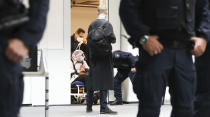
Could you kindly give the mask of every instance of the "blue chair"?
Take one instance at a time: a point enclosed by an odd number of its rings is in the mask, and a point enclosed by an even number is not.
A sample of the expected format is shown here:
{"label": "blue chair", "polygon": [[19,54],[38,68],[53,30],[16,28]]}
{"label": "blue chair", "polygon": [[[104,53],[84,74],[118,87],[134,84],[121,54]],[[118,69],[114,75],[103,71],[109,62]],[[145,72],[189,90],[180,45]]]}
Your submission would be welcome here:
{"label": "blue chair", "polygon": [[71,84],[72,85],[83,85],[84,86],[85,85],[84,82],[80,81],[76,81]]}
{"label": "blue chair", "polygon": [[72,93],[70,94],[76,99],[77,103],[82,103],[82,101],[86,99],[85,87],[85,83],[81,81],[75,81],[71,83],[71,87],[76,86],[76,91],[78,92]]}

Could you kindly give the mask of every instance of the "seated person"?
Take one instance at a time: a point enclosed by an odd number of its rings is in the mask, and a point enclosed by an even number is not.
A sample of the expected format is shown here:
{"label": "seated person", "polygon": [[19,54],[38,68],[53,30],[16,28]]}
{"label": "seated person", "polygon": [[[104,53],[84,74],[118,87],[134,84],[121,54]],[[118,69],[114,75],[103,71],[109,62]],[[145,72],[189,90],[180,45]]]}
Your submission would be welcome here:
{"label": "seated person", "polygon": [[83,51],[79,50],[77,50],[73,52],[72,56],[72,60],[74,71],[74,77],[72,77],[71,82],[71,83],[77,81],[82,81],[84,84],[88,76],[89,66],[88,67],[86,60],[85,62],[85,57]]}
{"label": "seated person", "polygon": [[78,74],[78,77],[72,82],[78,81],[83,82],[85,85],[86,87],[86,83],[88,76],[88,69],[86,69],[84,65],[81,65],[80,68],[79,72],[80,71]]}

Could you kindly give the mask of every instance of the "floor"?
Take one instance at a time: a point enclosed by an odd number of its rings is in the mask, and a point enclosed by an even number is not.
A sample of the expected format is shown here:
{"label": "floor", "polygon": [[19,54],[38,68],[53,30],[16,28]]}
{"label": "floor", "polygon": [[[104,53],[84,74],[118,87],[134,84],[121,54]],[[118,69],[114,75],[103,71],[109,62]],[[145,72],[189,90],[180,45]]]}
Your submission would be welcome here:
{"label": "floor", "polygon": [[[51,106],[49,112],[49,117],[136,117],[137,109],[138,105],[136,104],[125,104],[121,106],[110,106],[111,109],[118,112],[118,114],[116,115],[105,115],[99,114],[99,107],[98,105],[93,107],[93,112],[91,113],[86,113],[85,111],[86,107],[84,105],[76,106]],[[44,117],[44,107],[22,107],[20,117]],[[163,107],[162,105],[160,117],[169,117],[171,109],[171,106],[169,105],[164,105]]]}

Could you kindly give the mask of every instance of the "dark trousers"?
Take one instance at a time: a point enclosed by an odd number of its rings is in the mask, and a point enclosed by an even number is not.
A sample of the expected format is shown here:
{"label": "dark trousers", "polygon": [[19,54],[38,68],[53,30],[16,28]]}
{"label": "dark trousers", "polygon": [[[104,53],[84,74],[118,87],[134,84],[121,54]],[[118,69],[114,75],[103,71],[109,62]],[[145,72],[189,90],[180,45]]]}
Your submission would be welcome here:
{"label": "dark trousers", "polygon": [[162,98],[164,94],[167,85],[169,85],[169,92],[170,90],[172,108],[171,117],[193,117],[193,102],[195,86],[195,68],[192,59],[192,55],[187,52],[186,50],[182,49],[169,49],[165,48],[161,53],[157,55],[152,57],[148,55],[144,50],[143,52],[143,56],[142,60],[143,64],[137,63],[137,74],[134,82],[134,88],[137,95],[139,99],[139,111],[137,117],[159,117],[160,110]]}
{"label": "dark trousers", "polygon": [[206,52],[200,57],[196,58],[196,62],[195,63],[197,71],[197,87],[195,103],[195,116],[193,117],[210,117],[210,46],[208,45]]}
{"label": "dark trousers", "polygon": [[132,83],[135,75],[135,73],[133,73],[129,70],[131,69],[121,70],[123,69],[118,69],[118,71],[114,79],[114,95],[117,101],[122,101],[122,93],[121,86],[123,85],[121,85],[124,80],[128,77],[129,77]]}
{"label": "dark trousers", "polygon": [[23,80],[21,77],[21,72],[20,67],[18,63],[14,63],[10,61],[5,57],[4,52],[5,51],[0,50],[0,117],[17,117],[18,112],[19,113],[21,102],[22,104],[23,90]]}
{"label": "dark trousers", "polygon": [[19,78],[19,86],[18,97],[19,99],[18,100],[17,113],[19,114],[20,109],[22,105],[24,92],[24,82],[23,77],[25,76],[21,75]]}
{"label": "dark trousers", "polygon": [[[100,90],[100,108],[102,109],[106,109],[107,107],[107,90]],[[93,95],[94,91],[92,90],[88,90],[87,92],[86,99],[87,103],[87,107],[92,107],[93,103]]]}

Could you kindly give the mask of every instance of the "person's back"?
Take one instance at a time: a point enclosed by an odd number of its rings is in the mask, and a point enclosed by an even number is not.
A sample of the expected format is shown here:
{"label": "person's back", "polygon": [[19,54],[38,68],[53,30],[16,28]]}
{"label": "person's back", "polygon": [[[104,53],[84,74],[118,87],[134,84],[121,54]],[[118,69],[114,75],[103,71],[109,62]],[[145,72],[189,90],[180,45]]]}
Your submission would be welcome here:
{"label": "person's back", "polygon": [[135,63],[136,63],[138,59],[137,55],[136,57],[131,54],[130,52],[126,52],[118,50],[117,50],[113,52],[112,56],[113,58],[113,62],[114,68],[123,69],[130,69],[135,67]]}
{"label": "person's back", "polygon": [[[113,72],[111,68],[112,62],[112,55],[111,51],[105,56],[97,56],[98,53],[94,53],[96,52],[94,50],[98,48],[91,48],[91,46],[89,44],[90,41],[89,40],[91,40],[91,37],[88,37],[89,57],[90,67],[91,76],[95,78],[92,79],[95,79],[94,82],[98,82],[93,85],[97,85],[92,88],[98,90],[102,88],[99,87],[103,87],[102,89],[110,89],[108,88],[103,88],[106,87],[110,87],[114,83],[110,83],[113,81],[113,76],[112,77]],[[105,39],[107,39],[109,44],[114,43],[116,41],[111,24],[103,19],[97,19],[90,24],[88,32],[90,32],[96,28],[101,26],[104,22],[106,22],[104,26],[105,26],[104,34],[111,34]],[[110,81],[112,81],[108,83],[103,83],[103,80]],[[106,77],[107,77],[112,80],[106,80],[105,76]],[[110,71],[112,72],[108,72],[108,74],[105,72]],[[100,74],[101,75],[96,75],[96,74]],[[102,78],[97,78],[97,77],[101,77]],[[107,84],[111,84],[109,85]],[[108,67],[109,66],[111,67]]]}
{"label": "person's back", "polygon": [[116,41],[115,36],[113,32],[112,26],[109,22],[104,19],[101,19],[99,18],[95,20],[90,24],[88,31],[88,45],[91,52],[91,56],[96,56],[101,57],[106,56],[106,55],[111,53],[112,48],[111,43],[115,43]]}
{"label": "person's back", "polygon": [[[100,113],[103,114],[116,114],[117,112],[112,111],[107,105],[107,91],[113,89],[114,85],[112,59],[112,57],[111,48],[107,49],[111,51],[106,51],[106,48],[101,47],[96,45],[96,47],[94,44],[99,44],[106,45],[103,47],[111,47],[111,43],[114,43],[116,40],[113,30],[112,26],[108,21],[104,21],[107,14],[107,10],[103,10],[99,9],[99,15],[98,19],[97,19],[90,24],[88,31],[88,37],[89,57],[89,62],[90,68],[88,80],[87,85],[88,90],[87,93],[87,107],[86,111],[88,112],[92,112],[93,96],[93,92],[97,90],[100,90]],[[96,51],[97,49],[101,49],[101,52],[103,52],[106,54],[101,54]],[[96,43],[99,41],[104,41],[101,43]],[[99,27],[102,26],[102,28]],[[102,37],[104,36],[105,38]]]}

